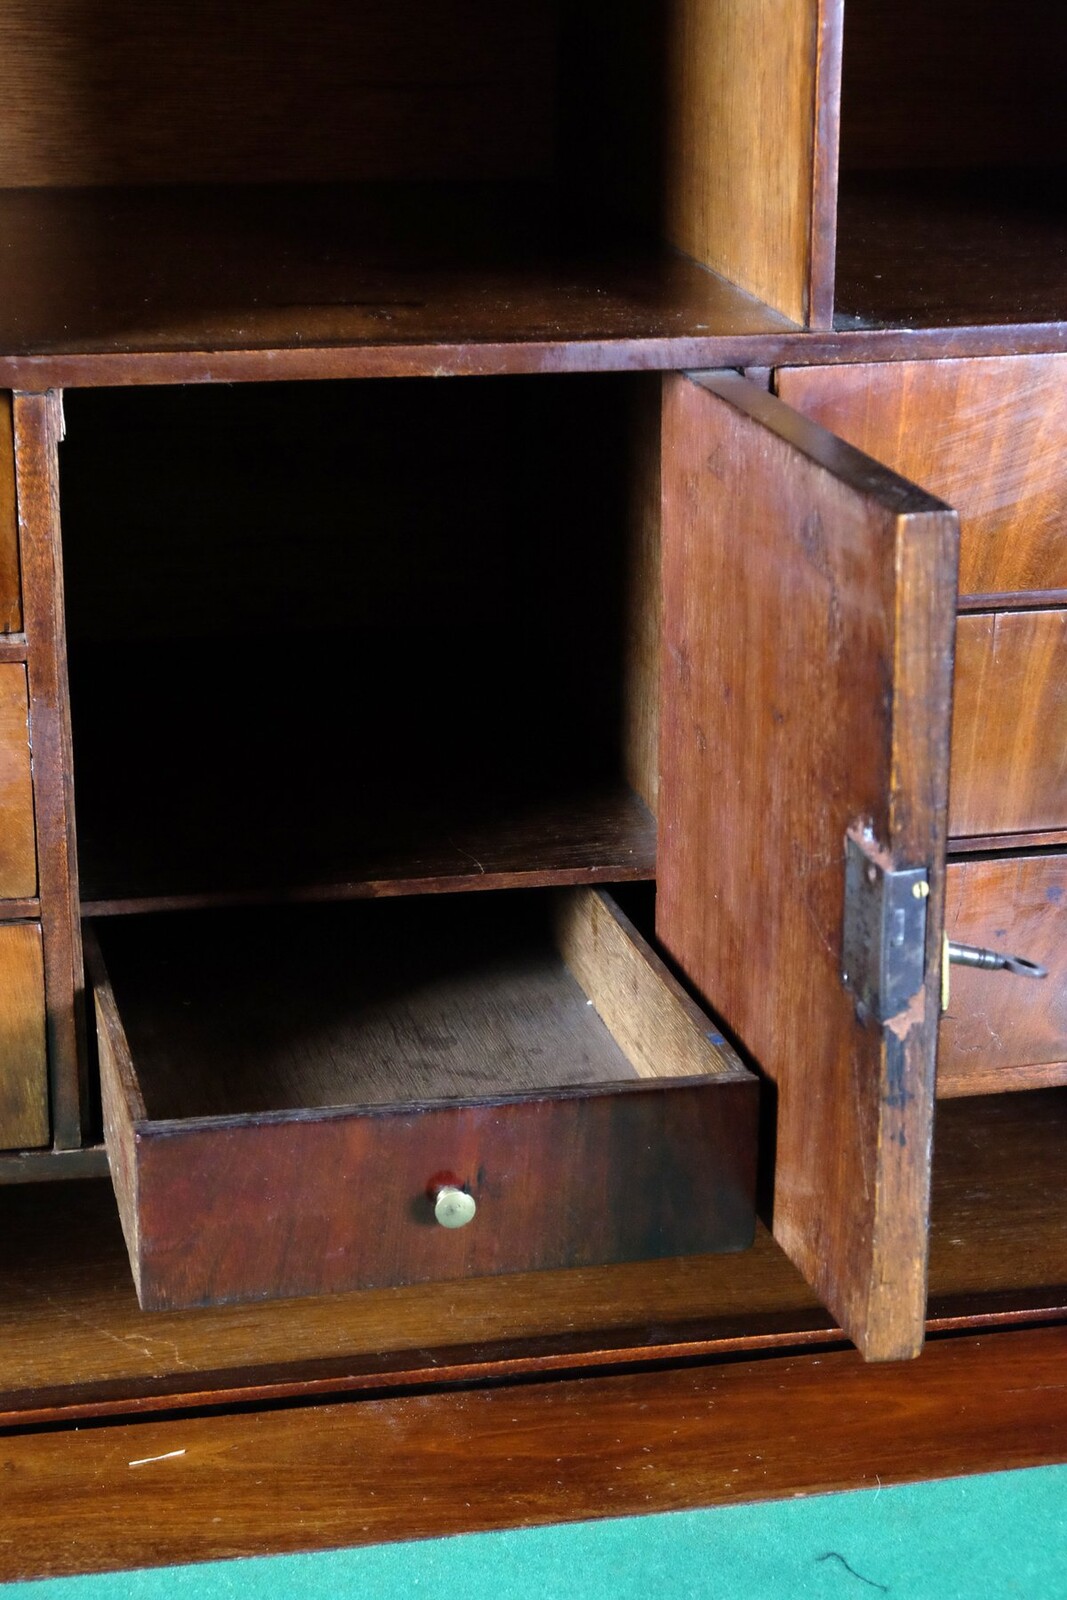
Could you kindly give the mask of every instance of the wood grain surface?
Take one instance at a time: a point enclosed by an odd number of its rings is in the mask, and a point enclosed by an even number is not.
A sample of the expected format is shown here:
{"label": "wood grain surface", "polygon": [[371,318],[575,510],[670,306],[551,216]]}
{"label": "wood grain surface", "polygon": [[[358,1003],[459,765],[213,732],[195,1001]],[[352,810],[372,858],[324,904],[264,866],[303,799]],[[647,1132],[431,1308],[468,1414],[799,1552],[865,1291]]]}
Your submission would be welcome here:
{"label": "wood grain surface", "polygon": [[15,477],[12,400],[10,395],[0,390],[0,632],[17,632],[21,627],[21,603],[18,546],[18,524]]}
{"label": "wood grain surface", "polygon": [[[609,346],[592,363],[610,360],[618,342],[783,331],[793,325],[784,317],[685,257],[635,236],[633,230],[564,214],[540,184],[179,186],[116,190],[16,190],[0,194],[0,228],[7,243],[0,268],[0,353],[89,352],[182,352],[438,343],[547,343],[556,356],[519,358],[536,370],[571,370],[579,355],[561,353],[572,342]],[[421,363],[423,373],[434,376],[441,363]],[[35,383],[56,383],[54,370]]]}
{"label": "wood grain surface", "polygon": [[739,0],[642,0],[621,10],[609,0],[583,0],[562,10],[564,104],[561,176],[587,207],[606,203],[801,324],[827,315],[825,268],[832,265],[841,6],[834,0],[761,0],[755,5]]}
{"label": "wood grain surface", "polygon": [[[111,1186],[99,1181],[16,1186],[0,1189],[0,1224],[7,1244],[0,1260],[0,1414],[7,1423],[206,1403],[332,1393],[557,1371],[832,1341],[841,1338],[801,1277],[761,1225],[751,1249],[733,1254],[513,1275],[228,1307],[146,1314],[139,1311]],[[1067,1097],[1062,1090],[942,1101],[938,1107],[933,1183],[928,1316],[932,1327],[984,1327],[1045,1317],[1067,1309],[1067,1273],[1061,1213],[1063,1140],[1067,1134]]]}
{"label": "wood grain surface", "polygon": [[957,628],[949,819],[950,834],[964,836],[1067,828],[1067,609],[981,614],[960,617]]}
{"label": "wood grain surface", "polygon": [[52,394],[15,395],[14,416],[24,606],[33,753],[34,798],[47,1008],[47,1033],[53,1142],[59,1149],[76,1148],[82,1144],[83,1118],[87,1117],[84,1041],[83,980],[78,909],[78,886],[73,800],[73,769],[65,633],[66,626],[58,497],[58,445],[62,432],[62,397]]}
{"label": "wood grain surface", "polygon": [[939,1026],[938,1095],[979,1094],[1067,1081],[1067,855],[1037,854],[1020,857],[952,862],[949,868],[946,898],[946,931],[952,940],[1023,957],[1047,968],[1048,977],[1038,980],[1001,971],[983,971],[955,965],[951,969],[950,1005]]}
{"label": "wood grain surface", "polygon": [[4,187],[252,181],[307,181],[546,176],[552,171],[556,41],[553,8],[523,0],[502,9],[486,1],[373,0],[354,9],[330,0],[264,0],[251,33],[236,15],[202,2],[183,8],[109,0],[88,12],[74,0],[46,0],[36,7],[17,0],[4,9],[0,54],[6,118],[0,148],[0,182]]}
{"label": "wood grain surface", "polygon": [[[921,1341],[937,1002],[956,549],[956,518],[943,507],[741,379],[727,376],[669,380],[664,415],[665,668],[663,677],[657,932],[690,979],[778,1085],[774,1221],[776,1235],[865,1354],[885,1358],[915,1354]],[[848,829],[865,829],[894,864],[927,867],[931,887],[925,976],[910,1005],[883,1025],[862,1019],[840,976],[845,839]]]}
{"label": "wood grain surface", "polygon": [[[817,130],[825,139],[831,132],[816,114],[816,93],[821,91],[824,111],[835,103],[837,84],[820,64],[820,54],[836,44],[842,8],[835,0],[767,0],[754,7],[741,0],[678,0],[667,9],[670,20],[663,61],[666,69],[663,216],[666,235],[675,245],[802,325],[825,310],[812,299],[812,235],[832,241],[833,196],[815,146]],[[816,173],[823,181],[823,193],[815,190]]]}
{"label": "wood grain surface", "polygon": [[637,1075],[648,1078],[681,1078],[689,1076],[742,1079],[748,1075],[737,1054],[716,1029],[609,895],[588,891],[557,895],[556,934],[561,956]]}
{"label": "wood grain surface", "polygon": [[662,632],[661,562],[660,520],[661,504],[660,422],[662,399],[662,377],[657,373],[633,380],[628,386],[630,427],[629,448],[622,470],[626,475],[623,680],[623,771],[629,786],[655,814],[659,780],[659,708]]}
{"label": "wood grain surface", "polygon": [[[568,929],[595,916],[600,939],[582,941],[579,965],[589,998],[553,949],[543,896],[523,905],[491,895],[234,917],[122,922],[101,929],[114,984],[95,976],[106,1140],[142,1305],[170,1307],[745,1247],[752,1235],[757,1085],[729,1052],[709,1042],[690,1011],[676,1021],[685,1038],[661,1041],[660,1078],[648,1079],[647,1018],[622,1013],[677,1008],[681,998],[653,958],[621,995],[611,985],[607,961],[622,943],[632,963],[642,963],[644,946],[603,900],[577,891]],[[456,1232],[435,1225],[432,1194],[437,1181],[468,1189],[479,1203],[475,1222]]]}
{"label": "wood grain surface", "polygon": [[788,403],[860,449],[953,505],[961,519],[959,588],[962,598],[1032,590],[1067,595],[1067,466],[1067,356],[1049,355],[994,358],[975,361],[914,361],[788,368],[777,373],[777,392]]}
{"label": "wood grain surface", "polygon": [[37,893],[37,867],[28,719],[27,677],[25,666],[14,663],[1,663],[0,668],[0,896],[12,899],[30,899]]}
{"label": "wood grain surface", "polygon": [[227,1416],[205,1416],[6,1438],[0,1445],[5,1481],[5,1538],[0,1572],[5,1578],[139,1567],[170,1562],[354,1544],[685,1508],[1060,1461],[1067,1422],[1063,1329],[1056,1328],[938,1341],[914,1367],[864,1365],[852,1351],[477,1392],[435,1394]]}
{"label": "wood grain surface", "polygon": [[[835,304],[835,326],[842,328],[953,328],[1045,324],[1037,349],[1063,349],[1056,326],[1067,316],[1067,227],[1061,207],[1048,198],[1062,188],[1062,173],[1015,168],[968,172],[930,170],[842,173],[839,194]],[[1021,349],[1012,335],[1001,335],[973,353],[1012,354]]]}
{"label": "wood grain surface", "polygon": [[0,925],[0,1150],[46,1145],[50,1131],[47,1060],[45,1040],[45,990],[40,926],[30,923]]}

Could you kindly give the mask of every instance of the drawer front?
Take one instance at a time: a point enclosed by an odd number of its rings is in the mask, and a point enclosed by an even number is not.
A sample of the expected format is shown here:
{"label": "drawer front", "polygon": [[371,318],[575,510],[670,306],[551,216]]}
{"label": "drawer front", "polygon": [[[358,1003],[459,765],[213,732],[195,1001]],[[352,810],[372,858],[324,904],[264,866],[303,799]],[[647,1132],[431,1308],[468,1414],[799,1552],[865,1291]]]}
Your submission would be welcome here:
{"label": "drawer front", "polygon": [[14,922],[0,925],[0,1149],[38,1148],[48,1143],[49,1126],[42,935],[38,924]]}
{"label": "drawer front", "polygon": [[959,862],[949,865],[945,929],[952,940],[1023,957],[1049,969],[1045,979],[952,966],[948,1009],[941,1022],[939,1043],[938,1096],[985,1093],[1067,1082],[1067,854],[1056,854]]}
{"label": "drawer front", "polygon": [[12,396],[0,390],[0,632],[18,632],[22,626],[14,449]]}
{"label": "drawer front", "polygon": [[[607,895],[581,889],[558,897],[474,895],[185,918],[121,919],[87,933],[87,956],[95,993],[105,1133],[122,1222],[143,1307],[178,1307],[739,1249],[753,1239],[758,1084]],[[460,1227],[443,1226],[435,1208],[441,1188],[460,1191],[475,1213]]]}
{"label": "drawer front", "polygon": [[1067,356],[1056,354],[964,360],[902,362],[785,369],[778,374],[778,393],[793,406],[886,465],[940,496],[959,511],[961,522],[959,593],[964,597],[1005,595],[1026,592],[1067,592]]}
{"label": "drawer front", "polygon": [[26,668],[18,663],[2,663],[0,667],[0,899],[32,898],[37,892],[37,873],[28,720],[28,702]]}
{"label": "drawer front", "polygon": [[962,616],[958,622],[950,788],[949,830],[956,837],[1067,828],[1067,610],[1048,610]]}
{"label": "drawer front", "polygon": [[[144,1143],[136,1159],[137,1233],[133,1262],[141,1305],[151,1309],[398,1285],[546,1268],[573,1267],[742,1248],[751,1242],[753,1158],[750,1085],[655,1087],[612,1094],[479,1106],[180,1131]],[[434,1219],[433,1190],[446,1182],[470,1193],[477,1211],[467,1226],[447,1229]]]}

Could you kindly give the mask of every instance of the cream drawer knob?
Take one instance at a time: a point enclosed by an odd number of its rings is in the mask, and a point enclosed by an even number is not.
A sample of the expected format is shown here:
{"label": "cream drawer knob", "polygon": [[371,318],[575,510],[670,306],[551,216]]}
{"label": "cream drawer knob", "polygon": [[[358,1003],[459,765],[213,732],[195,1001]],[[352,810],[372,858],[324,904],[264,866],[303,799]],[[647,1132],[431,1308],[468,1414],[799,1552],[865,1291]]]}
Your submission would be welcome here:
{"label": "cream drawer knob", "polygon": [[464,1190],[452,1185],[444,1185],[437,1192],[434,1205],[435,1220],[443,1227],[449,1229],[457,1229],[465,1226],[472,1221],[476,1213],[477,1205],[473,1196]]}

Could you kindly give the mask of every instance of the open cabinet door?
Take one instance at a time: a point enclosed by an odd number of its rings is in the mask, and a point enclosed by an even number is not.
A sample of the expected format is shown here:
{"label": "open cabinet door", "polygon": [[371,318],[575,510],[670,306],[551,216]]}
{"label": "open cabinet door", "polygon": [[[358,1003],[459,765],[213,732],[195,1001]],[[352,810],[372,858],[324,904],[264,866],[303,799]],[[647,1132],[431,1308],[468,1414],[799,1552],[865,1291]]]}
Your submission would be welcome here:
{"label": "open cabinet door", "polygon": [[657,929],[660,939],[777,1087],[774,1234],[861,1351],[872,1360],[916,1355],[923,1337],[935,1051],[939,1008],[947,786],[958,532],[955,513],[738,376],[669,377],[664,396],[663,475],[664,629]]}

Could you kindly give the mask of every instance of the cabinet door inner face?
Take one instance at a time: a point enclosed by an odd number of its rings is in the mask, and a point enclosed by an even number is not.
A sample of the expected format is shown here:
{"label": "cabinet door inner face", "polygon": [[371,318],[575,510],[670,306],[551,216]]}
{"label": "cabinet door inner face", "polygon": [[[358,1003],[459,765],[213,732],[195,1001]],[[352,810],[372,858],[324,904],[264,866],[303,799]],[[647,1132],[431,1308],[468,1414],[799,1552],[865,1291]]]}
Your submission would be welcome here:
{"label": "cabinet door inner face", "polygon": [[[848,1333],[871,1359],[916,1354],[922,1338],[933,1082],[942,911],[952,647],[958,531],[950,510],[733,375],[670,379],[665,394],[663,453],[664,622],[657,931],[672,955],[777,1086],[774,1233]],[[865,1009],[841,978],[847,835],[883,866],[926,870],[928,887],[925,950],[920,923],[917,976],[891,1008]]]}

